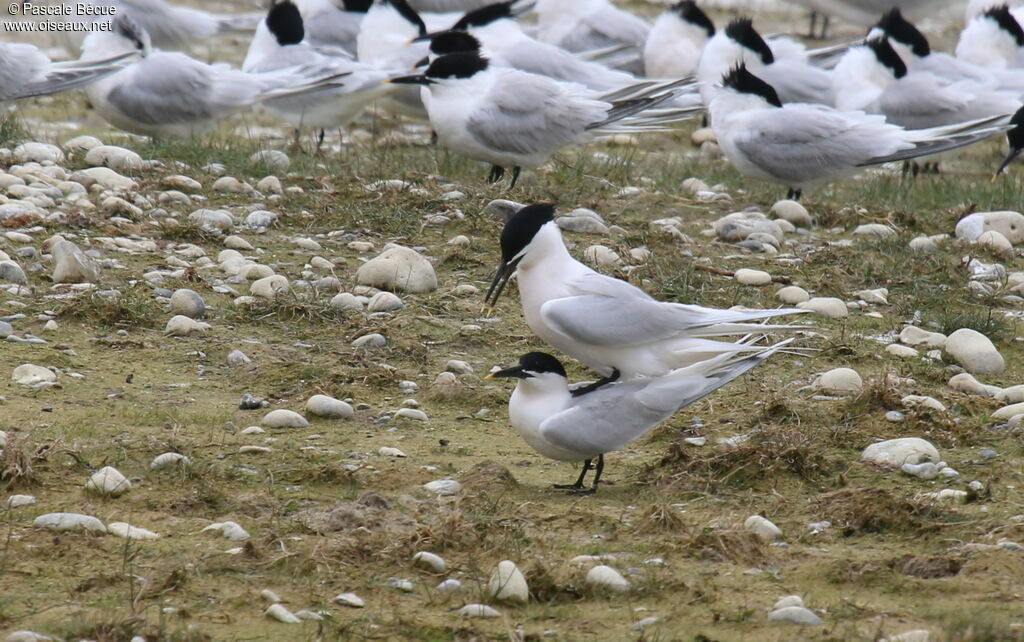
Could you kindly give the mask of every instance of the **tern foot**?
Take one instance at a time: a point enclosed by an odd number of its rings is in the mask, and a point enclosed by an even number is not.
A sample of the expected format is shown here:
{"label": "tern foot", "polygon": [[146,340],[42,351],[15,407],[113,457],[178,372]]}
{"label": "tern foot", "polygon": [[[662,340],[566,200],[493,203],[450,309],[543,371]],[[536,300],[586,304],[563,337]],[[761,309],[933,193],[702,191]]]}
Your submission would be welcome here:
{"label": "tern foot", "polygon": [[492,184],[497,182],[501,180],[505,173],[504,167],[492,165],[488,177],[487,182]]}
{"label": "tern foot", "polygon": [[568,494],[575,496],[586,496],[595,494],[597,490],[596,486],[591,486],[593,487],[583,489],[573,490]]}
{"label": "tern foot", "polygon": [[521,170],[521,166],[515,166],[512,173],[512,178],[511,183],[509,187],[510,190],[515,188],[517,182],[520,175]]}
{"label": "tern foot", "polygon": [[620,378],[620,371],[614,368],[612,374],[581,388],[576,389],[571,392],[572,396],[580,396],[591,392],[599,388],[614,382]]}
{"label": "tern foot", "polygon": [[583,490],[582,484],[553,484],[553,489],[564,490]]}

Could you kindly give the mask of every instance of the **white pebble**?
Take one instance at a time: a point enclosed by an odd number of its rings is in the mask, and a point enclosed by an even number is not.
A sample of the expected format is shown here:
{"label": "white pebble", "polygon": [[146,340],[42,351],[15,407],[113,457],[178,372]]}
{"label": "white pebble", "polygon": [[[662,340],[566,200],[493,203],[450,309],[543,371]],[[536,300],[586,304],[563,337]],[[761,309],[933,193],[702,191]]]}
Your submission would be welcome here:
{"label": "white pebble", "polygon": [[157,456],[151,461],[150,470],[158,470],[173,466],[187,466],[191,463],[188,457],[179,453],[173,452],[166,452]]}
{"label": "white pebble", "polygon": [[152,531],[142,528],[133,526],[125,522],[112,522],[107,525],[108,532],[116,536],[124,539],[147,540],[159,539],[160,535]]}
{"label": "white pebble", "polygon": [[510,602],[527,602],[529,598],[528,586],[525,578],[514,562],[507,560],[500,562],[490,576],[488,583],[488,593],[494,600]]}
{"label": "white pebble", "polygon": [[350,418],[354,415],[354,411],[351,405],[345,402],[326,395],[315,395],[306,402],[306,410],[309,414],[320,417],[329,418]]}
{"label": "white pebble", "polygon": [[618,592],[624,592],[629,590],[630,584],[618,571],[611,567],[603,564],[599,564],[590,569],[586,576],[585,580],[587,584],[597,589],[603,589]]}
{"label": "white pebble", "polygon": [[757,286],[762,286],[772,283],[772,277],[768,272],[752,269],[742,268],[735,271],[734,277],[736,281],[744,285]]}
{"label": "white pebble", "polygon": [[745,520],[744,527],[764,541],[769,542],[781,539],[783,535],[781,529],[772,522],[760,515],[752,515]]}
{"label": "white pebble", "polygon": [[276,409],[266,414],[261,421],[261,425],[271,428],[301,428],[308,427],[309,423],[303,416],[296,412],[285,409]]}
{"label": "white pebble", "polygon": [[805,302],[809,300],[810,296],[808,292],[802,288],[797,286],[786,286],[777,291],[776,295],[782,302],[793,305]]}
{"label": "white pebble", "polygon": [[433,571],[437,573],[444,573],[447,567],[443,558],[431,552],[422,551],[415,554],[412,559],[413,564]]}
{"label": "white pebble", "polygon": [[426,413],[421,410],[410,408],[402,408],[394,413],[394,417],[400,417],[417,421],[428,422],[428,417]]}
{"label": "white pebble", "polygon": [[1005,361],[992,342],[984,334],[968,328],[961,328],[949,335],[945,343],[944,350],[960,365],[973,374],[1001,374],[1005,369]]}
{"label": "white pebble", "polygon": [[832,318],[844,318],[848,316],[848,309],[845,303],[840,299],[832,297],[815,297],[806,301],[798,303],[797,308],[804,309]]}
{"label": "white pebble", "polygon": [[350,592],[345,592],[334,597],[334,601],[342,605],[354,608],[365,608],[365,602],[361,597],[354,593]]}
{"label": "white pebble", "polygon": [[92,516],[73,513],[58,512],[44,514],[35,518],[33,525],[40,528],[47,528],[58,531],[67,531],[84,530],[96,533],[106,533],[107,529],[100,520]]}
{"label": "white pebble", "polygon": [[940,461],[940,456],[934,445],[924,439],[913,437],[886,440],[872,444],[865,448],[861,455],[861,459],[881,465],[900,467],[907,463],[915,464],[927,461],[936,462]]}
{"label": "white pebble", "polygon": [[404,458],[408,456],[401,450],[397,448],[391,447],[382,447],[378,449],[378,454],[382,456],[388,457],[399,458]]}
{"label": "white pebble", "polygon": [[283,605],[275,603],[266,609],[265,614],[272,618],[284,623],[300,623],[303,621],[285,607]]}
{"label": "white pebble", "polygon": [[106,466],[94,473],[88,480],[85,485],[85,489],[99,494],[114,497],[118,497],[131,489],[131,484],[126,477],[115,468],[110,466]]}
{"label": "white pebble", "polygon": [[860,393],[863,388],[863,382],[861,376],[854,370],[850,368],[836,368],[821,375],[815,382],[815,387],[825,392],[832,394],[854,395]]}
{"label": "white pebble", "polygon": [[777,622],[786,622],[804,625],[822,625],[822,620],[813,611],[801,606],[791,606],[773,611],[769,614],[769,620]]}
{"label": "white pebble", "polygon": [[500,617],[501,613],[492,607],[482,604],[468,604],[455,611],[455,614],[460,616],[482,618],[493,618]]}
{"label": "white pebble", "polygon": [[450,479],[442,479],[429,482],[423,485],[424,488],[441,496],[453,495],[458,493],[462,487],[461,483],[456,480]]}
{"label": "white pebble", "polygon": [[230,521],[211,524],[203,528],[200,532],[215,531],[220,532],[222,536],[233,541],[246,541],[250,536],[245,529],[235,522]]}

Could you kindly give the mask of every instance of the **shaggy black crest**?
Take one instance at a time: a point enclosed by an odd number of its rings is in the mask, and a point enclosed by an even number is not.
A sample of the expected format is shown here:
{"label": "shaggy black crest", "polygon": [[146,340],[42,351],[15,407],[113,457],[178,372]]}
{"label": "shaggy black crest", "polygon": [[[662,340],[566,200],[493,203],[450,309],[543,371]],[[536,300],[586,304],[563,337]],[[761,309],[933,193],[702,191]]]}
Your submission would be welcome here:
{"label": "shaggy black crest", "polygon": [[877,60],[883,65],[889,68],[893,73],[894,77],[898,79],[904,77],[907,73],[907,69],[906,65],[896,52],[887,38],[873,38],[867,42],[868,47],[873,51]]}
{"label": "shaggy black crest", "polygon": [[408,4],[406,0],[384,0],[384,2],[394,7],[405,20],[417,27],[419,35],[423,36],[427,34],[427,29],[425,24],[419,14]]}
{"label": "shaggy black crest", "polygon": [[298,7],[289,0],[272,5],[267,15],[266,20],[268,28],[282,46],[301,43],[304,38],[304,25]]}
{"label": "shaggy black crest", "polygon": [[732,39],[744,47],[758,54],[763,64],[770,64],[774,62],[774,56],[769,46],[754,28],[750,18],[741,18],[732,21],[726,28],[726,34]]}
{"label": "shaggy black crest", "polygon": [[488,5],[466,13],[450,29],[464,31],[471,27],[476,27],[483,26],[500,19],[513,17],[511,6],[515,0],[507,2],[501,2]]}
{"label": "shaggy black crest", "polygon": [[558,359],[549,354],[540,352],[530,352],[520,357],[519,361],[519,365],[522,370],[539,374],[549,372],[556,373],[564,377],[567,376],[563,366]]}
{"label": "shaggy black crest", "polygon": [[676,11],[682,19],[689,23],[702,28],[706,31],[709,38],[715,35],[715,28],[713,23],[707,15],[699,8],[694,0],[683,0],[670,9]]}
{"label": "shaggy black crest", "polygon": [[555,205],[547,203],[529,205],[518,211],[505,225],[501,234],[500,241],[503,263],[508,263],[525,247],[529,244],[540,229],[546,224],[554,219]]}
{"label": "shaggy black crest", "polygon": [[487,59],[475,53],[455,53],[442,56],[433,61],[426,71],[425,76],[433,79],[442,78],[468,78],[488,67]]}
{"label": "shaggy black crest", "polygon": [[362,13],[366,13],[373,4],[373,0],[342,0],[345,11]]}
{"label": "shaggy black crest", "polygon": [[1024,107],[1021,107],[1014,115],[1009,122],[1016,126],[1007,132],[1007,139],[1010,145],[1011,149],[1024,149]]}
{"label": "shaggy black crest", "polygon": [[747,70],[745,64],[741,64],[728,72],[723,78],[723,85],[733,89],[738,92],[759,95],[769,103],[777,107],[782,107],[782,103],[773,87]]}
{"label": "shaggy black crest", "polygon": [[446,31],[434,35],[431,39],[430,50],[433,54],[440,55],[459,53],[475,53],[480,51],[480,42],[475,37],[464,31]]}
{"label": "shaggy black crest", "polygon": [[999,5],[1001,6],[990,8],[983,15],[996,21],[1000,28],[1014,38],[1017,46],[1024,46],[1024,30],[1010,11],[1007,5]]}
{"label": "shaggy black crest", "polygon": [[926,37],[911,23],[904,18],[899,9],[893,8],[882,17],[876,26],[885,31],[889,38],[904,44],[910,48],[916,56],[923,57],[930,54],[930,46]]}

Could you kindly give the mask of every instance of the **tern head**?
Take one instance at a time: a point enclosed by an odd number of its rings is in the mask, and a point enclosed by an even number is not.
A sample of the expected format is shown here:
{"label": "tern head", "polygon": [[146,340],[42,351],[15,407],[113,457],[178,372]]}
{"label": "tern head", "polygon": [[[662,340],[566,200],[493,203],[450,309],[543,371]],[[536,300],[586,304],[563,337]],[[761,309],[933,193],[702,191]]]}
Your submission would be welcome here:
{"label": "tern head", "polygon": [[750,18],[739,18],[729,23],[725,30],[727,36],[741,46],[757,55],[762,63],[766,65],[774,62],[774,54],[766,42],[754,28]]}
{"label": "tern head", "polygon": [[488,69],[488,60],[477,53],[454,53],[439,57],[431,63],[424,73],[415,75],[403,76],[390,79],[389,82],[397,84],[415,84],[428,86],[449,80],[470,78],[476,74]]}
{"label": "tern head", "polygon": [[729,71],[722,79],[723,87],[734,90],[738,93],[759,96],[766,102],[776,107],[782,107],[782,104],[774,88],[769,84],[748,71],[745,64],[741,64]]}
{"label": "tern head", "polygon": [[540,352],[530,352],[520,357],[518,365],[508,368],[495,371],[487,375],[485,379],[506,378],[513,378],[521,380],[536,379],[538,383],[549,381],[560,383],[564,386],[567,378],[566,371],[558,359],[549,354]]}
{"label": "tern head", "polygon": [[1010,150],[1008,154],[1000,165],[993,177],[993,182],[1012,161],[1024,151],[1024,107],[1021,107],[1010,120],[1010,124],[1015,125],[1015,127],[1007,132],[1007,139],[1009,144]]}
{"label": "tern head", "polygon": [[290,0],[283,0],[272,5],[266,17],[267,27],[276,39],[278,44],[282,46],[292,45],[301,43],[305,35],[303,19],[297,6]]}
{"label": "tern head", "polygon": [[373,0],[341,0],[343,6],[345,11],[361,13],[366,13],[373,4]]}
{"label": "tern head", "polygon": [[130,42],[133,47],[145,56],[149,54],[152,48],[150,37],[147,31],[127,13],[119,13],[115,18],[112,25],[112,30],[114,33]]}
{"label": "tern head", "polygon": [[478,53],[481,47],[481,43],[477,38],[465,31],[456,31],[455,30],[435,33],[431,38],[430,45],[430,49],[431,53],[439,56],[456,53]]}
{"label": "tern head", "polygon": [[534,242],[541,230],[554,221],[555,205],[547,203],[528,205],[521,209],[506,222],[500,237],[501,259],[494,278],[485,296],[485,302],[491,306],[495,305],[510,278],[515,272],[519,264],[535,246]]}
{"label": "tern head", "polygon": [[866,45],[874,54],[877,61],[892,72],[893,76],[898,79],[907,75],[907,68],[905,63],[892,46],[888,38],[883,37],[881,38],[872,38],[866,41]]}
{"label": "tern head", "polygon": [[383,4],[392,6],[405,20],[417,28],[418,34],[424,37],[427,33],[426,25],[418,13],[408,4],[407,0],[381,0]]}
{"label": "tern head", "polygon": [[913,54],[919,57],[927,57],[931,52],[928,40],[915,26],[904,18],[898,8],[893,8],[883,16],[875,26],[886,34],[890,39],[902,44],[909,48]]}
{"label": "tern head", "polygon": [[999,27],[1003,31],[1013,38],[1018,47],[1024,46],[1024,30],[1010,11],[1006,4],[991,8],[985,11],[983,16],[994,21]]}
{"label": "tern head", "polygon": [[694,0],[682,0],[668,10],[677,14],[683,21],[705,30],[709,38],[715,35],[715,28],[713,23],[710,19],[698,6]]}

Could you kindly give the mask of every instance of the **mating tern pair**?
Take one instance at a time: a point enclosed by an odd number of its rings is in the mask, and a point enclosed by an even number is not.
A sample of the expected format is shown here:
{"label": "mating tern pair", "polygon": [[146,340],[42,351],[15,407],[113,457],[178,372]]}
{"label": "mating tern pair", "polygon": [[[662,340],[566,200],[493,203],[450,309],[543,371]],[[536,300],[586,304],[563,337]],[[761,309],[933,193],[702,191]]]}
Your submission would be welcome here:
{"label": "mating tern pair", "polygon": [[536,167],[548,161],[555,152],[567,145],[581,143],[603,134],[649,130],[669,120],[685,117],[697,108],[682,108],[668,112],[656,111],[646,116],[641,113],[675,97],[675,83],[662,84],[645,82],[633,87],[602,94],[574,84],[561,83],[550,78],[507,68],[493,68],[487,59],[475,53],[456,53],[438,57],[423,73],[391,79],[392,83],[424,86],[430,91],[426,106],[431,124],[441,144],[457,153],[492,165],[490,181],[499,181],[508,167],[513,167],[511,186],[515,186],[522,167]]}
{"label": "mating tern pair", "polygon": [[[523,208],[506,223],[501,235],[501,261],[485,300],[495,305],[511,275],[516,274],[524,315],[532,331],[544,341],[596,370],[604,378],[593,384],[570,392],[561,363],[548,355],[534,353],[524,356],[517,367],[493,373],[490,377],[514,377],[520,379],[509,405],[512,424],[528,443],[546,457],[566,461],[597,460],[597,477],[603,467],[603,454],[624,446],[683,407],[706,395],[763,361],[787,342],[762,347],[750,340],[772,332],[794,330],[796,326],[749,323],[758,319],[804,312],[796,309],[758,310],[726,310],[658,301],[626,282],[600,274],[574,259],[567,251],[550,204],[535,204]],[[729,335],[749,335],[735,343],[710,339]],[[570,487],[579,490],[591,462],[587,461],[580,479]]]}

